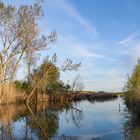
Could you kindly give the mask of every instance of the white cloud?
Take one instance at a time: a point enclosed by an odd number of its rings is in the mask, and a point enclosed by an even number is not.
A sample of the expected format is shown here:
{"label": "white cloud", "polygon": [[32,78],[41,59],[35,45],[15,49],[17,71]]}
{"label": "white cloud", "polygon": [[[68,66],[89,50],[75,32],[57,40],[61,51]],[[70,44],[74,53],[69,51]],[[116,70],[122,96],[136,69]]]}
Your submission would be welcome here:
{"label": "white cloud", "polygon": [[134,33],[132,34],[126,38],[116,43],[119,45],[124,46],[126,47],[123,50],[122,48],[120,53],[119,53],[121,56],[122,57],[118,60],[120,65],[124,68],[127,69],[127,72],[130,73],[136,64],[137,62],[138,57],[140,57],[140,45],[139,36],[140,34],[138,33]]}
{"label": "white cloud", "polygon": [[71,44],[71,46],[73,49],[71,50],[74,50],[70,52],[71,54],[72,55],[80,57],[85,57],[98,58],[102,58],[103,56],[96,53],[92,51],[88,48],[86,48],[86,46],[84,44],[80,43],[79,44],[77,43],[73,44],[75,43]]}
{"label": "white cloud", "polygon": [[139,34],[140,33],[135,33],[133,34],[132,34],[126,38],[116,43],[117,44],[123,46],[128,46],[132,44],[134,40]]}
{"label": "white cloud", "polygon": [[112,62],[116,60],[112,58],[109,58],[101,54],[99,54],[95,52],[94,51],[89,49],[90,48],[87,48],[85,44],[80,44],[82,43],[78,44],[73,44],[72,48],[73,47],[74,48],[72,52],[71,50],[71,54],[77,56],[82,57],[86,57],[100,59],[108,61],[112,61]]}
{"label": "white cloud", "polygon": [[57,9],[62,11],[72,18],[75,19],[75,20],[79,25],[83,27],[90,36],[95,37],[97,36],[97,32],[96,28],[91,22],[84,18],[74,6],[70,3],[67,2],[69,1],[63,0],[49,0],[49,4],[55,8],[57,8]]}

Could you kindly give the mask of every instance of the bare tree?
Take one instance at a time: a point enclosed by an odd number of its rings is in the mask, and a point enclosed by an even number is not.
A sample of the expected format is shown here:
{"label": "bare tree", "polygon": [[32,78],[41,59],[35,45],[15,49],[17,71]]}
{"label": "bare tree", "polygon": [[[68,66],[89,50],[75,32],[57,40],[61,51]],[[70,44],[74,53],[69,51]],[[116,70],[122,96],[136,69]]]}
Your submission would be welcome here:
{"label": "bare tree", "polygon": [[55,42],[56,38],[56,34],[57,33],[53,32],[48,36],[40,35],[39,32],[38,25],[38,21],[43,15],[43,11],[41,10],[41,6],[39,3],[35,3],[35,4],[30,6],[22,5],[17,9],[15,6],[7,5],[2,4],[4,3],[0,3],[0,38],[2,43],[0,51],[0,83],[4,83],[4,79],[7,79],[7,75],[5,75],[5,72],[9,63],[10,63],[13,58],[16,58],[16,62],[14,68],[13,66],[13,71],[11,80],[13,81],[15,79],[19,64],[27,51],[29,52],[41,50],[46,49],[46,46]]}
{"label": "bare tree", "polygon": [[25,56],[25,62],[27,66],[27,80],[29,84],[31,81],[31,76],[30,78],[32,67],[36,65],[37,58],[38,59],[39,59],[39,55],[35,54],[37,52],[33,51],[26,51]]}
{"label": "bare tree", "polygon": [[72,93],[74,91],[79,92],[83,90],[84,89],[84,85],[82,81],[82,79],[80,75],[76,76],[76,77],[73,81],[71,87]]}
{"label": "bare tree", "polygon": [[[35,53],[41,50],[46,50],[49,46],[50,45],[54,44],[56,40],[56,32],[54,31],[47,36],[41,35],[38,26],[38,22],[44,14],[41,8],[41,1],[32,5],[28,6],[26,5],[22,5],[17,8],[14,6],[10,5],[6,5],[0,1],[0,40],[1,44],[0,49],[0,95],[1,93],[3,88],[1,87],[6,83],[4,82],[9,81],[11,83],[16,80],[16,76],[19,66],[20,63],[25,56],[29,56],[29,55],[26,54],[37,54]],[[32,63],[33,57],[30,56],[29,59],[28,57],[29,62],[28,73],[30,73],[30,66]]]}

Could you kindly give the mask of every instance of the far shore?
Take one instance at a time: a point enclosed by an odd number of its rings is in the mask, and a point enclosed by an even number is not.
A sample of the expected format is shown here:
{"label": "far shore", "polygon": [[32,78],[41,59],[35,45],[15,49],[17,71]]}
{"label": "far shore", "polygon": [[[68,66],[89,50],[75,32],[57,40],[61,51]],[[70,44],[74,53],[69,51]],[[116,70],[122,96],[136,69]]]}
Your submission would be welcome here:
{"label": "far shore", "polygon": [[51,95],[53,96],[50,96],[50,101],[61,101],[59,100],[64,101],[76,101],[87,100],[91,101],[93,100],[108,99],[117,98],[118,96],[122,96],[125,94],[122,92],[112,93],[106,92],[100,91],[102,92],[95,92],[89,91],[91,92],[85,91],[81,91],[83,92],[72,92],[71,94],[71,92],[67,94],[63,94],[57,95],[60,93],[55,93]]}

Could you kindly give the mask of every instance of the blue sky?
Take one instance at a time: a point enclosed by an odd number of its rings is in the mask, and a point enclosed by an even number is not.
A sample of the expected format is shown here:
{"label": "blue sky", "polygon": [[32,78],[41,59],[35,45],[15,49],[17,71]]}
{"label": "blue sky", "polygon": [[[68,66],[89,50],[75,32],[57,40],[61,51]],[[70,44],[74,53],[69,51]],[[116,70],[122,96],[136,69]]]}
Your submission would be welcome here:
{"label": "blue sky", "polygon": [[[49,51],[42,54],[43,55],[57,53],[58,57],[62,60],[69,58],[76,62],[82,62],[82,67],[79,72],[70,72],[61,74],[63,80],[65,81],[69,80],[72,81],[74,77],[78,74],[80,74],[82,78],[85,85],[85,90],[90,90],[99,91],[101,90],[113,92],[116,91],[121,91],[126,81],[127,74],[130,74],[136,63],[138,57],[140,53],[140,39],[139,41],[140,33],[140,7],[140,0],[75,0],[47,0],[43,4],[43,8],[45,15],[43,19],[40,24],[41,31],[46,34],[55,29],[57,33],[58,37],[56,44]],[[6,3],[15,4],[23,4],[22,0],[17,1],[13,0],[5,0]],[[29,4],[29,1],[25,1],[24,4]],[[30,0],[31,4],[34,0]]]}

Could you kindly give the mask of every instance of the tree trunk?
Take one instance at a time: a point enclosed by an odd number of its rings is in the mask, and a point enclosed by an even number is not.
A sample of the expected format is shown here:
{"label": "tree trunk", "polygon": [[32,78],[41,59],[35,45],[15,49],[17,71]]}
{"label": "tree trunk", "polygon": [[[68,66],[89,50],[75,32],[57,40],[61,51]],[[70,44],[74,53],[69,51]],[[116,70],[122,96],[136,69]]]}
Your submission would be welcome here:
{"label": "tree trunk", "polygon": [[19,64],[20,61],[24,53],[24,51],[23,51],[20,56],[16,64],[14,69],[13,74],[11,81],[14,81],[16,76]]}
{"label": "tree trunk", "polygon": [[30,83],[30,77],[31,65],[32,64],[28,63],[28,83]]}
{"label": "tree trunk", "polygon": [[2,54],[0,52],[0,83],[1,85],[4,81],[4,58]]}

